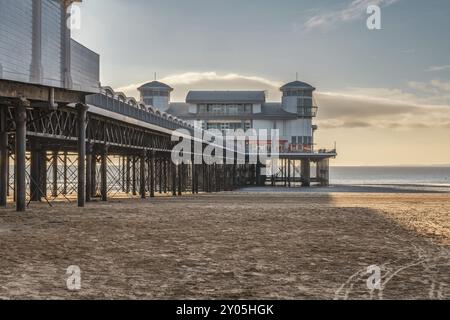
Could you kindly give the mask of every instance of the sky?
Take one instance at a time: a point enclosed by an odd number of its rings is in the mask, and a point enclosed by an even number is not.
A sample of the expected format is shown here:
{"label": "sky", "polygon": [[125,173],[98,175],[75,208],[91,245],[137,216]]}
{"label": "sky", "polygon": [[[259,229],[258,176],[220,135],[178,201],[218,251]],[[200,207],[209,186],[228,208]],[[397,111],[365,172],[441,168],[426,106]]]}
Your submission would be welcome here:
{"label": "sky", "polygon": [[[136,87],[153,79],[156,72],[157,79],[175,87],[172,101],[184,101],[188,90],[267,90],[269,101],[279,101],[281,95],[278,89],[282,84],[295,80],[297,71],[300,79],[317,87],[316,97],[320,110],[316,123],[320,126],[316,136],[317,148],[331,148],[336,141],[339,154],[333,165],[450,165],[450,1],[446,0],[162,0],[84,0],[81,6],[81,29],[73,32],[74,38],[101,55],[101,82],[138,99]],[[381,30],[369,30],[366,23],[368,6],[374,4],[381,8]]]}

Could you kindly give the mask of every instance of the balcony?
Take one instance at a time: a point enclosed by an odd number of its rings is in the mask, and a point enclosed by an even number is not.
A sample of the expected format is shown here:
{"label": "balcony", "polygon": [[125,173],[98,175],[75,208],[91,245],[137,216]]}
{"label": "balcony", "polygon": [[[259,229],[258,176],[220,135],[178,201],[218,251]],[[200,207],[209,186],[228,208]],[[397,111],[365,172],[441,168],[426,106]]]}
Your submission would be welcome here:
{"label": "balcony", "polygon": [[286,150],[284,150],[285,152],[292,153],[306,153],[313,152],[313,145],[301,144],[290,144]]}

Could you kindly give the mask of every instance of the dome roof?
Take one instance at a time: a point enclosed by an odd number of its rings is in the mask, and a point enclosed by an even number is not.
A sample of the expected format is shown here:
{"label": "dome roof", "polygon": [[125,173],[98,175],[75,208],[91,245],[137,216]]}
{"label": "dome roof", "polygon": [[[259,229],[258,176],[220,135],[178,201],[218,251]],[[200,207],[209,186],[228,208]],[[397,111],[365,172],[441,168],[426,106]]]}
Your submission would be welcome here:
{"label": "dome roof", "polygon": [[172,88],[166,84],[163,83],[158,81],[153,81],[148,83],[147,83],[138,88],[138,90],[147,89],[157,89],[162,90],[173,91],[173,88]]}
{"label": "dome roof", "polygon": [[315,90],[315,88],[309,84],[304,82],[299,81],[295,81],[287,84],[280,88],[281,92],[282,91],[290,89],[306,89]]}

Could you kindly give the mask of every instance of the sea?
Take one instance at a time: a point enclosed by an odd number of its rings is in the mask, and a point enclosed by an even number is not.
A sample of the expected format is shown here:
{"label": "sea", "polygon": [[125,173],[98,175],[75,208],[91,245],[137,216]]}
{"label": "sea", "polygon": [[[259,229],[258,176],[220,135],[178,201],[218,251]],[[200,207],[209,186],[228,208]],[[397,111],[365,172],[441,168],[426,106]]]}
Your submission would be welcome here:
{"label": "sea", "polygon": [[446,186],[450,187],[450,166],[446,167],[346,167],[332,166],[330,169],[330,183],[334,185],[408,185],[431,186]]}

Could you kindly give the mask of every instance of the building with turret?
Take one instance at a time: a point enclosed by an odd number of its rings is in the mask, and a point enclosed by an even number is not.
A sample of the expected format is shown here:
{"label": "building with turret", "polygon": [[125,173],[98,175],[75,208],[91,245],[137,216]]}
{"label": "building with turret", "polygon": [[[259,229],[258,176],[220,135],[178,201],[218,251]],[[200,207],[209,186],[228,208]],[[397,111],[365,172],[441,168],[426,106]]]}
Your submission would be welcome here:
{"label": "building with turret", "polygon": [[166,112],[169,108],[170,104],[170,95],[173,90],[171,87],[163,83],[156,81],[154,81],[149,83],[145,84],[138,89],[141,95],[141,100],[145,105],[154,107],[158,109],[162,112]]}
{"label": "building with turret", "polygon": [[[185,102],[171,102],[169,97],[174,88],[160,82],[154,81],[140,86],[141,103],[158,109],[162,112],[179,118],[194,126],[204,129],[233,130],[242,129],[246,131],[250,129],[265,130],[278,129],[280,134],[279,170],[274,172],[270,178],[261,175],[260,165],[267,167],[267,163],[260,164],[256,169],[257,184],[264,185],[269,181],[273,185],[282,183],[286,186],[299,183],[303,186],[308,186],[314,182],[324,186],[329,184],[329,159],[337,156],[336,149],[328,150],[317,148],[315,144],[314,133],[318,128],[313,122],[318,112],[318,107],[314,98],[315,88],[307,83],[299,81],[290,82],[280,88],[282,95],[282,102],[267,102],[265,91],[190,91],[187,95]],[[259,140],[259,148],[266,148],[274,152],[268,138],[267,145],[263,146]]]}
{"label": "building with turret", "polygon": [[282,94],[282,102],[266,102],[266,91],[190,91],[184,103],[172,103],[169,98],[173,88],[161,82],[155,81],[140,86],[141,101],[145,104],[159,109],[205,129],[233,130],[240,129],[246,130],[251,129],[278,129],[280,133],[280,144],[283,150],[305,152],[314,151],[314,131],[318,128],[312,124],[317,114],[318,108],[315,102],[313,94],[316,89],[312,86],[304,82],[296,81],[287,84],[280,88]]}

